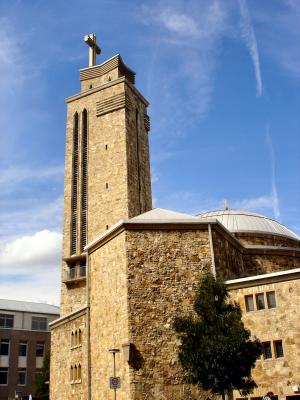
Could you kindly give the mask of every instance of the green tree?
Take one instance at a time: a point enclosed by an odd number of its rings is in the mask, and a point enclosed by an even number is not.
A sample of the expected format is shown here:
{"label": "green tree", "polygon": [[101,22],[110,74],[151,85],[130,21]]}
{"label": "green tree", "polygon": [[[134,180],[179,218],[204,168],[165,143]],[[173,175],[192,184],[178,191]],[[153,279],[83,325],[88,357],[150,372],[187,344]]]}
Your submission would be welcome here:
{"label": "green tree", "polygon": [[34,397],[41,400],[48,400],[49,398],[49,390],[50,368],[50,351],[45,354],[41,371],[36,377],[35,382],[35,386]]}
{"label": "green tree", "polygon": [[239,305],[230,301],[227,289],[223,281],[214,278],[211,273],[207,273],[201,279],[194,304],[195,316],[175,317],[174,328],[181,342],[179,349],[179,360],[186,373],[185,381],[205,390],[211,390],[212,393],[221,395],[224,400],[226,394],[237,388],[242,395],[249,394],[257,386],[251,376],[251,370],[254,366],[257,358],[261,353],[261,345],[259,341],[250,339],[250,331],[245,328],[241,318],[242,314]]}

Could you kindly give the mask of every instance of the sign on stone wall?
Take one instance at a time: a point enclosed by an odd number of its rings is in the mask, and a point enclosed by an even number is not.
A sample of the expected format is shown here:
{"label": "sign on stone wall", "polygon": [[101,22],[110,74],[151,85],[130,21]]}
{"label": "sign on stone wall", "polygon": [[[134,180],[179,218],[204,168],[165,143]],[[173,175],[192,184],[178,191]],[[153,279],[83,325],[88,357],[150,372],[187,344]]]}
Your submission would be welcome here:
{"label": "sign on stone wall", "polygon": [[110,377],[109,381],[109,385],[111,389],[117,389],[121,387],[121,382],[120,377]]}

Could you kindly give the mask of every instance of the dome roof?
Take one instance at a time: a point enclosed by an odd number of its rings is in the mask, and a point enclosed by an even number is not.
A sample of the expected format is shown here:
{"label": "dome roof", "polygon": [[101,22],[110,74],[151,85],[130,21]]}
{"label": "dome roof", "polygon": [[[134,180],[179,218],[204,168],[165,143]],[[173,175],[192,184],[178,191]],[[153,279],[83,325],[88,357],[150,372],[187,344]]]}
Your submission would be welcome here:
{"label": "dome roof", "polygon": [[294,239],[299,240],[298,236],[283,225],[276,221],[261,215],[251,212],[228,209],[226,210],[212,211],[203,213],[198,215],[201,219],[206,219],[215,218],[231,232],[235,233],[238,232],[251,232],[271,234],[279,235]]}

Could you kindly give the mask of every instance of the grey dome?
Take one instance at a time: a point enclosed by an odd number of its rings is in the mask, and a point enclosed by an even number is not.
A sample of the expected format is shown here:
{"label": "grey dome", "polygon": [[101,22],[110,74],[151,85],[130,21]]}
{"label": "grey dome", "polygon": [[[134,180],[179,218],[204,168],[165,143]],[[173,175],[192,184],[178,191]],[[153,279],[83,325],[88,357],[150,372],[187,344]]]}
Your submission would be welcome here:
{"label": "grey dome", "polygon": [[212,211],[199,214],[197,217],[203,219],[208,219],[215,218],[231,232],[235,233],[240,232],[251,232],[271,234],[279,235],[294,239],[299,240],[298,236],[283,225],[276,221],[256,213],[245,211],[228,209],[226,210]]}

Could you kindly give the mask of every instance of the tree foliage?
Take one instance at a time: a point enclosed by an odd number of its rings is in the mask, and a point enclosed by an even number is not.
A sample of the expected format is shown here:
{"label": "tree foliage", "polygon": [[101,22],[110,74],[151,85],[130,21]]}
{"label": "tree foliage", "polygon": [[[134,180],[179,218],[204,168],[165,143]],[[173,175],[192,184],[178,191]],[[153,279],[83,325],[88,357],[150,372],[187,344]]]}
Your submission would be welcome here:
{"label": "tree foliage", "polygon": [[40,400],[49,400],[49,390],[50,368],[50,352],[47,352],[44,357],[43,364],[41,371],[36,377],[35,382],[35,386],[34,397]]}
{"label": "tree foliage", "polygon": [[179,360],[186,373],[186,381],[196,385],[205,390],[210,390],[214,393],[220,395],[224,398],[225,394],[237,388],[243,396],[250,393],[256,385],[251,376],[251,370],[254,366],[257,358],[261,353],[261,345],[259,341],[250,339],[250,331],[243,326],[241,309],[238,304],[229,301],[229,295],[225,284],[221,280],[217,280],[209,273],[204,275],[200,283],[194,305],[195,316],[175,317],[174,328],[181,342],[179,349]]}

